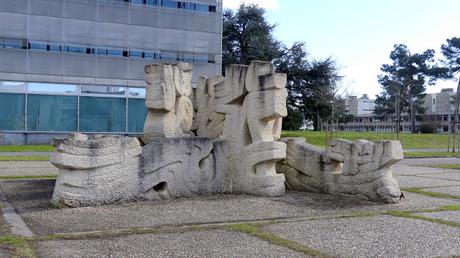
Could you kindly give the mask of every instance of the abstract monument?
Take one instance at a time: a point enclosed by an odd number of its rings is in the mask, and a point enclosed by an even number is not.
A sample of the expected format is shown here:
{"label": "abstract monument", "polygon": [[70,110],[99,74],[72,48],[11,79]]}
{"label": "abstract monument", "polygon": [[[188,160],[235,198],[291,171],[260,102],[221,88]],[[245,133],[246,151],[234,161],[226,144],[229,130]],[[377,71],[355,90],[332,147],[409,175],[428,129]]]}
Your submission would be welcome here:
{"label": "abstract monument", "polygon": [[147,115],[142,140],[144,146],[135,138],[131,137],[72,134],[67,139],[58,142],[56,151],[50,160],[59,170],[52,202],[57,205],[74,207],[142,200],[170,199],[198,195],[226,193],[275,197],[284,195],[286,188],[302,191],[353,196],[374,201],[390,203],[397,202],[400,192],[397,183],[392,177],[390,166],[402,159],[401,143],[394,141],[377,142],[334,140],[326,150],[320,150],[300,139],[280,138],[282,118],[286,116],[286,74],[277,74],[270,62],[254,61],[249,65],[229,65],[225,70],[226,77],[218,76],[212,78],[200,77],[196,89],[191,89],[192,65],[187,63],[146,65],[145,70]]}

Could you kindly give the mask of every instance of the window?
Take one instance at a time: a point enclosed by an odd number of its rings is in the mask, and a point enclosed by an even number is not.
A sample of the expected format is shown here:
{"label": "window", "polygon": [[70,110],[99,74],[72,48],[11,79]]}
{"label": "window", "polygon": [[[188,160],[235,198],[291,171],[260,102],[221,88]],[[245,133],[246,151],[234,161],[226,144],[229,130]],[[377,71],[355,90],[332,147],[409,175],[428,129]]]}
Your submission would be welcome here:
{"label": "window", "polygon": [[60,96],[38,95],[28,94],[27,111],[27,126],[29,131],[77,131],[77,96]]}
{"label": "window", "polygon": [[144,58],[151,59],[157,59],[158,55],[157,53],[153,52],[144,52]]}
{"label": "window", "polygon": [[110,86],[89,85],[82,85],[81,88],[81,93],[84,94],[97,94],[110,95],[114,95],[125,96],[126,89],[124,87]]}
{"label": "window", "polygon": [[20,39],[2,39],[0,42],[2,42],[2,47],[5,48],[18,49],[22,49],[26,48],[27,44],[28,43],[24,40]]}
{"label": "window", "polygon": [[11,92],[24,93],[26,90],[26,83],[24,82],[16,82],[4,81],[0,81],[0,92]]}
{"label": "window", "polygon": [[41,83],[28,83],[28,91],[32,93],[40,93],[38,92],[45,93],[61,93],[72,94],[76,94],[78,89],[77,85],[65,84],[61,84]]}
{"label": "window", "polygon": [[62,48],[60,44],[49,44],[49,51],[52,52],[61,52],[62,50]]}
{"label": "window", "polygon": [[37,42],[31,42],[33,41],[29,42],[29,47],[31,50],[38,51],[47,51],[48,49],[48,45],[47,43]]}
{"label": "window", "polygon": [[142,99],[128,99],[128,132],[140,133],[143,132],[144,123],[147,115],[147,110],[145,106],[145,101]]}
{"label": "window", "polygon": [[208,63],[208,55],[195,55],[194,58],[194,62],[199,63]]}
{"label": "window", "polygon": [[128,88],[128,96],[131,97],[138,97],[145,98],[146,93],[146,89],[144,88]]}
{"label": "window", "polygon": [[156,6],[157,4],[157,0],[146,0],[145,3],[147,6]]}
{"label": "window", "polygon": [[25,102],[25,94],[0,93],[0,130],[23,131],[25,126],[25,112],[24,108]]}
{"label": "window", "polygon": [[143,56],[143,52],[140,50],[130,50],[129,52],[129,56],[131,57],[138,58],[142,58]]}
{"label": "window", "polygon": [[65,52],[75,53],[86,54],[87,52],[87,47],[81,46],[71,45],[67,45],[63,47]]}
{"label": "window", "polygon": [[161,6],[168,8],[178,8],[178,2],[169,0],[162,0],[161,2]]}
{"label": "window", "polygon": [[178,59],[177,54],[175,53],[166,52],[162,52],[160,55],[160,59],[166,61],[177,61]]}
{"label": "window", "polygon": [[432,104],[435,105],[436,105],[436,99],[434,97],[432,100]]}
{"label": "window", "polygon": [[216,6],[211,6],[210,4],[209,8],[209,12],[216,12]]}
{"label": "window", "polygon": [[80,99],[80,132],[125,132],[126,128],[126,98],[115,98],[93,97],[82,97]]}
{"label": "window", "polygon": [[201,4],[197,3],[196,5],[195,3],[195,10],[199,12],[209,12],[209,5],[205,4]]}

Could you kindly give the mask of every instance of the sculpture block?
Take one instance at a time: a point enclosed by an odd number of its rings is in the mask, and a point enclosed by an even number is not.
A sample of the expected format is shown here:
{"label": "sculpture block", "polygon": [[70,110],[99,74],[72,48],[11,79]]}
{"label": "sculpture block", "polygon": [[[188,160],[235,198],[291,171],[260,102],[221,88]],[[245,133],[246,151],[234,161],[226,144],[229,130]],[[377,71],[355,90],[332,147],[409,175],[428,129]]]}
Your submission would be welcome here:
{"label": "sculpture block", "polygon": [[143,197],[150,200],[155,199],[167,199],[197,195],[203,195],[215,193],[220,193],[224,191],[225,177],[223,166],[226,160],[225,141],[212,141],[206,138],[198,137],[177,137],[175,138],[158,138],[153,140],[150,144],[143,147],[141,173],[140,177],[141,187],[141,193]]}
{"label": "sculpture block", "polygon": [[60,206],[76,207],[121,202],[136,199],[139,191],[138,171],[140,159],[141,151],[140,143],[136,138],[112,136],[102,137],[90,137],[80,134],[72,134],[71,136],[58,145],[56,151],[51,156],[51,163],[60,169],[59,171],[52,199],[53,203]]}
{"label": "sculpture block", "polygon": [[189,135],[192,124],[193,116],[193,105],[190,97],[192,90],[191,84],[192,72],[192,65],[180,62],[175,65],[157,64],[147,65],[145,68],[145,80],[147,84],[146,91],[146,106],[148,110],[148,114],[144,126],[144,135],[143,140],[146,144],[158,137],[169,137]]}
{"label": "sculpture block", "polygon": [[374,143],[363,140],[353,142],[339,139],[331,141],[327,150],[321,150],[307,143],[301,138],[296,139],[289,138],[281,140],[287,144],[287,157],[284,163],[278,162],[278,168],[286,177],[286,184],[289,189],[341,195],[351,195],[377,202],[397,203],[401,193],[396,180],[392,178],[391,166],[404,158],[400,141],[383,141]]}
{"label": "sculpture block", "polygon": [[286,82],[286,76],[274,73],[274,67],[270,62],[254,61],[249,66],[233,65],[227,67],[225,83],[215,85],[215,111],[225,115],[225,123],[222,137],[229,142],[229,149],[228,160],[226,164],[226,172],[231,179],[231,184],[226,187],[228,192],[253,194],[264,196],[280,196],[284,194],[284,175],[276,173],[275,165],[277,161],[285,158],[285,143],[273,142],[280,132],[281,118],[287,115],[286,104],[287,93],[285,88]]}

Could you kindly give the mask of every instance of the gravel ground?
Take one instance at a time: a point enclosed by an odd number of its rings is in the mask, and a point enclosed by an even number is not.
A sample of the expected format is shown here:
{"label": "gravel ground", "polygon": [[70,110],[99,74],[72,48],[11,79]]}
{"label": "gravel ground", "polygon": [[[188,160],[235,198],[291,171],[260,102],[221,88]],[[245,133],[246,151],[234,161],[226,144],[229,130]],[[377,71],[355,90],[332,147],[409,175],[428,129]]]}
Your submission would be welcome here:
{"label": "gravel ground", "polygon": [[41,242],[37,244],[39,257],[70,257],[306,257],[301,254],[281,246],[273,245],[267,242],[251,236],[242,233],[216,230],[211,231],[195,232],[133,235],[108,239],[74,240],[68,240]]}
{"label": "gravel ground", "polygon": [[460,211],[441,211],[443,212],[424,213],[417,213],[417,215],[420,215],[432,218],[440,219],[460,223]]}
{"label": "gravel ground", "polygon": [[460,255],[460,228],[447,226],[424,221],[386,216],[343,219],[289,223],[266,226],[264,229],[270,232],[336,256],[359,257],[444,257],[456,255]]}

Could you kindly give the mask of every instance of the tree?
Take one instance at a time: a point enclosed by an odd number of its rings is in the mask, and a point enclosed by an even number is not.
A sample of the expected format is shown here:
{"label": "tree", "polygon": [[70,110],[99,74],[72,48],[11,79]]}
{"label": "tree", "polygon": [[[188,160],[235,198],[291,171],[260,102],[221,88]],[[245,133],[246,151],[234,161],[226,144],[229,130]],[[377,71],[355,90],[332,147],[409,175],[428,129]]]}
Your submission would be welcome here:
{"label": "tree", "polygon": [[[454,78],[460,71],[460,38],[454,37],[446,40],[447,44],[443,44],[441,48],[442,53],[444,58],[441,62],[444,66],[445,69],[447,69],[445,78]],[[455,101],[454,122],[454,127],[453,125],[452,130],[454,137],[454,147],[455,145],[455,138],[456,128],[459,122],[458,117],[459,110],[460,92],[460,78],[459,76],[457,90]],[[452,149],[455,151],[455,148]]]}
{"label": "tree", "polygon": [[[416,113],[423,113],[423,109],[422,104],[425,90],[427,85],[433,85],[435,81],[443,76],[445,69],[437,67],[434,62],[434,50],[429,49],[421,53],[412,54],[406,46],[402,44],[394,45],[394,49],[390,54],[390,59],[394,62],[391,64],[386,64],[382,65],[381,70],[383,74],[378,76],[378,80],[381,85],[383,90],[381,94],[377,96],[375,114],[380,117],[396,113],[398,124],[400,120],[399,118],[402,112],[409,112],[412,132],[416,131],[415,123],[416,119]],[[399,130],[399,123],[396,128]]]}
{"label": "tree", "polygon": [[287,120],[291,120],[290,113],[298,117],[300,112],[304,119],[313,121],[315,130],[319,130],[318,118],[323,119],[337,118],[344,119],[345,109],[345,100],[337,95],[337,86],[342,77],[338,75],[338,69],[334,61],[330,58],[319,61],[310,61],[306,58],[308,57],[304,42],[295,42],[289,49],[285,49],[283,57],[274,62],[277,67],[279,72],[287,73],[287,85],[288,95],[287,104],[290,111]]}
{"label": "tree", "polygon": [[246,5],[242,4],[236,12],[236,13],[229,9],[225,10],[223,16],[223,40],[222,44],[223,60],[223,67],[229,64],[249,64],[250,61],[254,60],[271,61],[282,56],[282,50],[281,43],[274,38],[273,33],[276,26],[268,23],[264,16],[265,10],[255,5]]}

